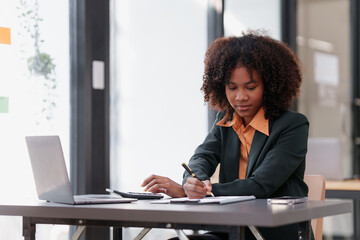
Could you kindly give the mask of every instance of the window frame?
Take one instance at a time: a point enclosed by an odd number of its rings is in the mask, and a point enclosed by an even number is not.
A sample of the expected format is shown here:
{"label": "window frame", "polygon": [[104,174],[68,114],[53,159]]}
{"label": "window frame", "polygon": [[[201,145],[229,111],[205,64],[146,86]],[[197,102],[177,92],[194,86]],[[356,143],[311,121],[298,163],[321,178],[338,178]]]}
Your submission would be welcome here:
{"label": "window frame", "polygon": [[[91,193],[98,194],[106,193],[105,189],[109,186],[110,179],[109,172],[109,56],[109,21],[110,17],[109,8],[110,2],[101,0],[83,1],[70,0],[70,106],[70,175],[74,194],[87,194]],[[92,63],[94,60],[103,61],[105,65],[104,73],[105,85],[104,89],[94,89],[92,85]],[[90,228],[86,229],[86,239],[105,239],[109,234],[109,230],[102,228]]]}

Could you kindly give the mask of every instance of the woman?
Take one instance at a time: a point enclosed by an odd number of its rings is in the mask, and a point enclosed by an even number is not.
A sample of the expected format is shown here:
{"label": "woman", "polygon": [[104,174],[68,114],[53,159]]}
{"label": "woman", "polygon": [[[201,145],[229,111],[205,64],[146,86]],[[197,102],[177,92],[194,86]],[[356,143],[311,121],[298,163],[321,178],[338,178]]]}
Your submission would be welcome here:
{"label": "woman", "polygon": [[[174,197],[204,198],[210,190],[215,196],[238,195],[254,195],[258,198],[267,198],[283,196],[307,196],[308,189],[303,180],[305,168],[305,157],[307,150],[307,143],[309,123],[304,115],[289,110],[293,99],[298,96],[302,78],[300,65],[294,53],[283,43],[255,32],[251,32],[240,37],[226,37],[215,40],[208,48],[205,59],[205,70],[202,87],[205,102],[209,102],[211,106],[219,111],[214,126],[203,142],[195,151],[189,162],[189,166],[202,181],[192,177],[185,171],[182,186],[165,177],[153,175],[144,180],[143,185],[147,191],[164,193]],[[298,239],[298,228],[297,224],[276,228],[259,228],[265,239],[284,240]],[[209,179],[213,174],[220,163],[219,183],[212,184]],[[247,239],[254,239],[251,234],[247,234]]]}

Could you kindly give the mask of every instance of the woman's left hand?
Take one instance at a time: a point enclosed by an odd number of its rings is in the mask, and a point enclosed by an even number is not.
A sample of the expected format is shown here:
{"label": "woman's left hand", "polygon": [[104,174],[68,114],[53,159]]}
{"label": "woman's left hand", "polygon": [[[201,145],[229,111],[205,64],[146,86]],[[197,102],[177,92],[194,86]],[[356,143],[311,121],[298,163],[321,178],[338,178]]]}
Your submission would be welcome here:
{"label": "woman's left hand", "polygon": [[170,196],[171,197],[185,197],[185,193],[181,185],[170,179],[171,178],[156,175],[152,174],[152,175],[146,178],[140,186],[145,187],[144,191],[148,191],[154,193],[164,193]]}

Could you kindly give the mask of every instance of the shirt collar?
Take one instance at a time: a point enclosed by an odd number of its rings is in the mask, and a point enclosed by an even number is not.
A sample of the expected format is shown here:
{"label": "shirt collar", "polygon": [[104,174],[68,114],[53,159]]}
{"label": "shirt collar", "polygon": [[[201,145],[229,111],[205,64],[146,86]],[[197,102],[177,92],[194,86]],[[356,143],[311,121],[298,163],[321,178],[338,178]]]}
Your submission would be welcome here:
{"label": "shirt collar", "polygon": [[[252,127],[256,130],[268,136],[269,136],[269,120],[265,118],[265,113],[263,108],[260,108],[254,117],[248,125]],[[234,125],[240,124],[243,125],[243,122],[241,117],[240,117],[235,111],[233,119],[231,121],[227,121],[227,116],[225,115],[216,125],[224,127],[231,127]]]}

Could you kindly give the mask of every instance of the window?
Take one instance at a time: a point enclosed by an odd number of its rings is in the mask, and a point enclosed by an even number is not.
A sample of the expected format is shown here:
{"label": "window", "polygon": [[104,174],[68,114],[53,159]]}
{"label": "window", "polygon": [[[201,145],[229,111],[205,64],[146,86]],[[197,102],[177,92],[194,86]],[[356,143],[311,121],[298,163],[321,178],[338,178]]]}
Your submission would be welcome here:
{"label": "window", "polygon": [[180,163],[188,161],[195,149],[205,138],[207,131],[207,107],[203,102],[203,95],[200,89],[202,84],[203,62],[207,45],[207,29],[206,25],[207,15],[207,8],[206,1],[181,0],[177,1],[141,1],[121,0],[112,2],[111,37],[111,104],[110,108],[111,120],[111,187],[125,191],[141,191],[140,185],[144,179],[152,173],[169,177],[181,184],[183,169]]}
{"label": "window", "polygon": [[[33,199],[37,200],[37,197],[24,137],[28,135],[38,135],[53,134],[60,135],[64,149],[65,156],[68,160],[69,124],[69,66],[68,1],[61,1],[56,3],[43,0],[22,0],[16,1],[0,0],[0,27],[10,28],[11,38],[11,44],[0,44],[0,126],[0,187],[3,193],[1,198]],[[0,216],[0,239],[22,239],[22,219],[18,217],[8,217]],[[69,234],[65,227],[46,227],[38,227],[37,239],[60,239],[57,237]]]}
{"label": "window", "polygon": [[280,1],[278,0],[225,0],[224,5],[225,6],[224,13],[224,31],[225,36],[229,36],[234,35],[239,36],[244,31],[248,29],[252,29],[253,30],[257,29],[264,30],[271,36],[277,39],[280,39]]}

